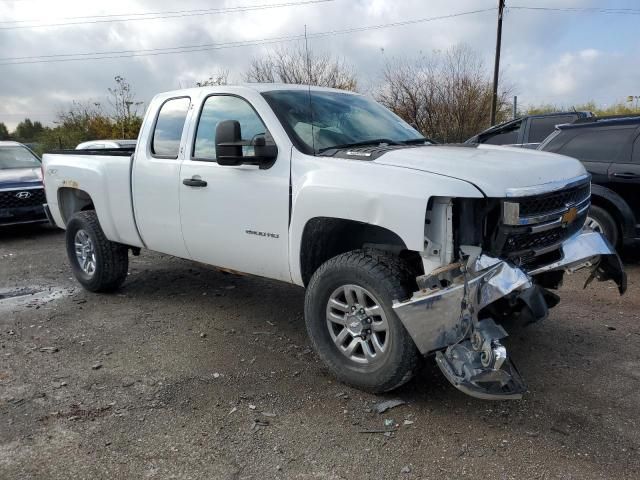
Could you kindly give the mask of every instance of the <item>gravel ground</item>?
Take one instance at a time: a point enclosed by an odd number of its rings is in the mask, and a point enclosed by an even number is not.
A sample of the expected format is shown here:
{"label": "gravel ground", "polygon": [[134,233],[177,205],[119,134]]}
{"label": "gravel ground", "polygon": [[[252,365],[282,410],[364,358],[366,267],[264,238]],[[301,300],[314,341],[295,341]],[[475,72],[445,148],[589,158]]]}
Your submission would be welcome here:
{"label": "gravel ground", "polygon": [[[310,350],[303,323],[303,289],[267,280],[230,275],[187,261],[148,252],[132,259],[128,281],[116,295],[93,295],[78,288],[71,275],[63,249],[63,233],[53,229],[36,227],[0,231],[0,479],[139,478],[278,478],[327,479],[448,478],[545,479],[638,478],[640,474],[640,383],[639,266],[629,265],[629,292],[621,299],[611,282],[581,289],[586,276],[580,273],[566,280],[561,302],[548,319],[508,339],[507,347],[531,390],[522,401],[490,402],[469,398],[449,385],[429,358],[417,379],[392,394],[374,397],[333,381]],[[379,415],[373,408],[379,401],[399,398],[407,403]]]}

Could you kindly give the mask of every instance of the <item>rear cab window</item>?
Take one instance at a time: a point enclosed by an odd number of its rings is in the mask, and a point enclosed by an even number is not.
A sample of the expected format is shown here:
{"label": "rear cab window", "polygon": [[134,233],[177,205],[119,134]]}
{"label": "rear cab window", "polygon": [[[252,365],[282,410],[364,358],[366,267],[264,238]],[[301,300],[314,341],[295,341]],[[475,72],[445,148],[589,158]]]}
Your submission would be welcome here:
{"label": "rear cab window", "polygon": [[182,136],[188,111],[191,103],[188,97],[172,98],[164,102],[160,108],[154,128],[151,143],[151,155],[157,158],[176,159],[178,158]]}
{"label": "rear cab window", "polygon": [[556,125],[574,122],[577,118],[577,115],[571,114],[559,115],[544,117],[535,117],[531,118],[530,122],[528,139],[528,143],[540,143],[554,131]]}
{"label": "rear cab window", "polygon": [[505,145],[518,144],[520,133],[522,126],[522,122],[520,121],[506,125],[494,132],[483,134],[481,136],[480,143],[492,145]]}

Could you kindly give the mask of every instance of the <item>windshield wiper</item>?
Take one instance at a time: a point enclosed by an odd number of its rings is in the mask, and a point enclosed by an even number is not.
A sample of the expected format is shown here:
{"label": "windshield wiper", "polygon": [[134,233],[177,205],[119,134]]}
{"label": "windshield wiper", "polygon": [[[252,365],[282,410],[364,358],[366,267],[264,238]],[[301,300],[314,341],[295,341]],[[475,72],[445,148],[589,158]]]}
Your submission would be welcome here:
{"label": "windshield wiper", "polygon": [[432,144],[436,144],[431,139],[424,137],[420,137],[422,138],[416,138],[403,141],[403,143],[409,145],[414,144],[418,144],[427,142]]}
{"label": "windshield wiper", "polygon": [[329,150],[337,150],[341,149],[361,146],[372,145],[384,144],[393,145],[403,145],[404,142],[395,141],[390,139],[380,138],[382,139],[374,139],[351,143],[332,146],[323,148],[318,150],[318,153],[322,153]]}

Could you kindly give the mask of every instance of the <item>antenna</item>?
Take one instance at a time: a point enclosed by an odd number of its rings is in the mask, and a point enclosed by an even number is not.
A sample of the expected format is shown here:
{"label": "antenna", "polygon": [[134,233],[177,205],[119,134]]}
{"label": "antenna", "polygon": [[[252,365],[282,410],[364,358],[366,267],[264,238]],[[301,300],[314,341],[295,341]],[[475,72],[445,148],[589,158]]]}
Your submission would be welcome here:
{"label": "antenna", "polygon": [[307,29],[307,25],[305,23],[304,27],[305,49],[305,54],[307,66],[307,78],[309,109],[310,109],[311,131],[313,153],[315,157],[316,152],[315,143],[314,126],[314,122],[313,109],[311,95],[311,66],[309,53],[308,46]]}

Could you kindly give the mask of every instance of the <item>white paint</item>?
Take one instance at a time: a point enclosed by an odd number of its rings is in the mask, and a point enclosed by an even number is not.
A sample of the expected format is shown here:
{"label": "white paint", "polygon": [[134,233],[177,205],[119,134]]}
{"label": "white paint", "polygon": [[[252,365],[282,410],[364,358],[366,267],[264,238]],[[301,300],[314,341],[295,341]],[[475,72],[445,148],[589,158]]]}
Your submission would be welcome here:
{"label": "white paint", "polygon": [[[431,197],[465,198],[504,197],[508,189],[542,185],[583,175],[585,171],[578,161],[558,155],[524,149],[487,146],[477,148],[430,146],[392,151],[373,161],[308,156],[296,150],[260,92],[280,88],[307,88],[303,86],[252,85],[192,89],[163,93],[153,99],[142,127],[131,178],[129,157],[82,155],[44,155],[47,197],[57,224],[63,227],[57,201],[57,188],[72,185],[87,192],[93,199],[102,228],[110,240],[136,246],[144,244],[150,249],[234,270],[302,284],[300,265],[301,239],[306,223],[316,217],[348,219],[383,227],[397,234],[410,250],[423,252],[425,239],[424,223],[427,204]],[[271,169],[220,166],[216,163],[195,161],[190,158],[198,112],[206,95],[223,93],[241,96],[253,105],[276,142],[280,153]],[[156,113],[165,100],[181,96],[190,96],[192,104],[183,134],[178,159],[167,160],[151,158],[149,145]],[[441,262],[450,261],[452,232],[448,232],[440,249]],[[181,180],[198,175],[210,184],[205,188],[197,189],[183,185]],[[292,214],[289,225],[289,177],[292,185]],[[246,230],[269,232],[271,236],[249,235]]]}

